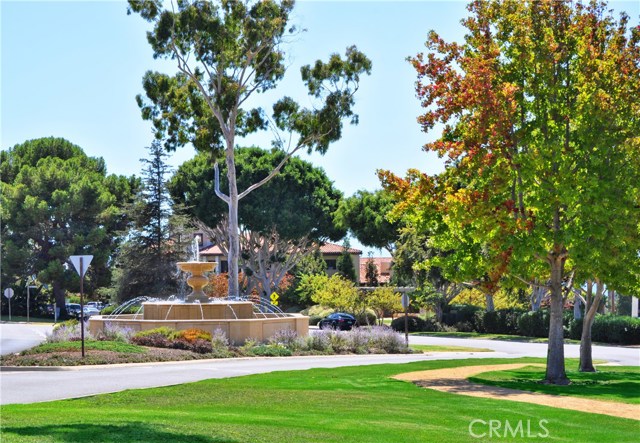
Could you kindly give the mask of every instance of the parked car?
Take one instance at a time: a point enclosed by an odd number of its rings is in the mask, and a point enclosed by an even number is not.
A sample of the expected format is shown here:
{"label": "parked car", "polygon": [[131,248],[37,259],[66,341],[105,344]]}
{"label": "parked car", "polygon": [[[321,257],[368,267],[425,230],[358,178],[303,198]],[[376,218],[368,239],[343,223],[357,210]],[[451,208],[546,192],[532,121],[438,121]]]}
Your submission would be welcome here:
{"label": "parked car", "polygon": [[357,326],[357,322],[354,316],[350,314],[338,312],[339,313],[334,313],[324,318],[318,323],[319,329],[329,328],[343,330],[351,330],[355,326]]}
{"label": "parked car", "polygon": [[99,315],[101,311],[92,306],[84,306],[84,317],[90,317],[94,315]]}
{"label": "parked car", "polygon": [[67,303],[66,305],[66,309],[67,313],[71,316],[79,316],[81,308],[80,304],[74,303]]}
{"label": "parked car", "polygon": [[101,302],[91,301],[86,303],[86,306],[89,306],[94,308],[98,310],[99,311],[103,309],[104,308],[104,304]]}

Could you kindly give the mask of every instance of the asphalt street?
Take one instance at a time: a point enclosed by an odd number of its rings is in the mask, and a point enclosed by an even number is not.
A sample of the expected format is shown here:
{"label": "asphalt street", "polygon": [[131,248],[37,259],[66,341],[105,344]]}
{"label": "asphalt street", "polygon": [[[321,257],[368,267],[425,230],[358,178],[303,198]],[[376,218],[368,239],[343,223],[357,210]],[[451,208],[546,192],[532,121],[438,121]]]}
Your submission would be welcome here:
{"label": "asphalt street", "polygon": [[22,351],[38,345],[46,339],[46,335],[51,332],[52,328],[51,324],[29,323],[12,323],[4,322],[0,324],[0,355],[15,353]]}
{"label": "asphalt street", "polygon": [[[462,339],[438,337],[421,337],[411,336],[410,343],[415,344],[451,345],[491,349],[495,352],[400,355],[364,355],[269,358],[250,358],[180,362],[61,368],[48,370],[23,368],[17,369],[4,368],[0,373],[0,404],[29,403],[79,397],[125,390],[173,385],[213,378],[234,377],[276,371],[392,363],[397,364],[415,361],[447,359],[504,357],[515,358],[526,356],[546,357],[547,344],[475,339]],[[15,328],[11,325],[1,324],[0,329],[2,352],[10,346],[22,346],[34,340],[42,339],[43,328],[26,325]],[[609,346],[593,346],[593,358],[607,360],[615,364],[630,365],[640,365],[640,349]],[[578,357],[579,345],[565,345],[566,357]]]}

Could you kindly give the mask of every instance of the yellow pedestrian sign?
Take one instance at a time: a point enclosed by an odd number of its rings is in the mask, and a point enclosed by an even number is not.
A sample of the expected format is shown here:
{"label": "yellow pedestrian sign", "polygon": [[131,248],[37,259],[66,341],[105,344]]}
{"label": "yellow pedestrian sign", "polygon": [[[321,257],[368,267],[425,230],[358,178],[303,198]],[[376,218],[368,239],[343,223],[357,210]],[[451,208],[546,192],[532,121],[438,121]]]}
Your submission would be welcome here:
{"label": "yellow pedestrian sign", "polygon": [[275,292],[273,292],[270,297],[272,305],[277,306],[278,304],[279,295]]}

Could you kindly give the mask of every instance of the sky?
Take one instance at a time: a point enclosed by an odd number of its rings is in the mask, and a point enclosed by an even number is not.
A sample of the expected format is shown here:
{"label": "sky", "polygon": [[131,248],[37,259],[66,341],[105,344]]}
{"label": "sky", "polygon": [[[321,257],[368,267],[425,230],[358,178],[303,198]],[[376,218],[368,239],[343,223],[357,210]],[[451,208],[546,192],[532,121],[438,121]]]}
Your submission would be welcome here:
{"label": "sky", "polygon": [[[81,147],[89,156],[104,157],[109,174],[140,175],[141,163],[153,138],[150,123],[142,119],[134,97],[142,91],[142,77],[147,70],[155,70],[172,74],[176,72],[175,61],[154,60],[145,36],[150,25],[136,14],[127,15],[125,1],[0,1],[0,148],[4,150],[27,140],[49,136],[62,137]],[[409,167],[433,174],[443,169],[442,161],[434,155],[425,153],[420,149],[426,142],[437,137],[437,133],[423,134],[415,119],[422,111],[414,93],[415,71],[405,59],[422,51],[428,32],[435,29],[445,40],[461,41],[465,33],[459,21],[466,16],[466,1],[297,1],[292,23],[305,30],[288,48],[289,67],[284,81],[271,97],[292,96],[303,105],[311,104],[301,87],[299,68],[336,52],[343,53],[347,47],[354,44],[372,60],[372,75],[362,78],[354,110],[359,116],[359,125],[344,127],[342,140],[332,144],[325,156],[301,154],[303,158],[324,169],[336,187],[348,197],[358,190],[373,190],[381,188],[375,170],[387,169],[402,176]],[[615,11],[625,10],[636,24],[640,13],[640,0],[608,3]],[[194,156],[193,148],[185,147],[173,153],[169,161],[175,167]],[[266,148],[270,146],[269,133],[238,142],[244,145],[254,144]]]}

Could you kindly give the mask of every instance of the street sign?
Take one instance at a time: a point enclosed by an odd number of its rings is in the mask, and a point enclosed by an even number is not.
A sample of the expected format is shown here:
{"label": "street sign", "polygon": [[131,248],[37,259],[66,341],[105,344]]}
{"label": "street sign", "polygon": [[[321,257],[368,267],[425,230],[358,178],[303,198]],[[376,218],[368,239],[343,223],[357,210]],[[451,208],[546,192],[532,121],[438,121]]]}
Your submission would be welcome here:
{"label": "street sign", "polygon": [[[76,255],[74,256],[70,256],[70,260],[80,277],[82,278],[86,272],[87,268],[88,268],[91,261],[92,261],[93,255]],[[80,260],[82,258],[83,264],[82,275],[81,272]]]}
{"label": "street sign", "polygon": [[74,256],[70,256],[70,259],[80,277],[80,313],[81,347],[81,354],[83,359],[85,356],[85,338],[84,331],[85,327],[84,322],[85,322],[84,313],[84,292],[83,287],[84,275],[92,260],[93,255],[78,255]]}
{"label": "street sign", "polygon": [[4,296],[8,299],[10,299],[12,298],[14,294],[14,290],[11,288],[6,288],[4,292]]}
{"label": "street sign", "polygon": [[409,295],[405,293],[405,294],[402,295],[401,301],[402,305],[405,310],[409,307],[410,301]]}
{"label": "street sign", "polygon": [[277,306],[278,304],[279,295],[278,294],[274,292],[275,293],[272,293],[270,297],[272,305]]}

